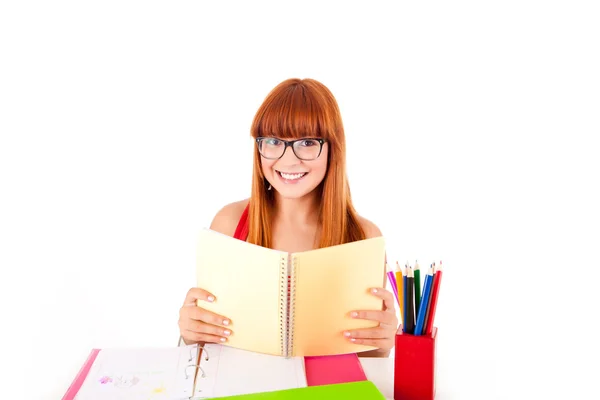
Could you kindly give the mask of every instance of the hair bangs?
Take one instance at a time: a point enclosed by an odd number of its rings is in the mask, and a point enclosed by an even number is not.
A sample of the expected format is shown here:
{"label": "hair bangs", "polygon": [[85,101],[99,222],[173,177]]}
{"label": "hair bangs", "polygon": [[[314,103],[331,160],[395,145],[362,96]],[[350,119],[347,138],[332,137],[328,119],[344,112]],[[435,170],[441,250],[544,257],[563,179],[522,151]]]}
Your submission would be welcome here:
{"label": "hair bangs", "polygon": [[252,129],[252,136],[256,138],[260,136],[273,137],[284,139],[295,139],[309,137],[331,139],[334,125],[334,120],[328,117],[336,114],[328,109],[328,104],[323,97],[299,84],[294,84],[279,90],[274,89],[257,114]]}

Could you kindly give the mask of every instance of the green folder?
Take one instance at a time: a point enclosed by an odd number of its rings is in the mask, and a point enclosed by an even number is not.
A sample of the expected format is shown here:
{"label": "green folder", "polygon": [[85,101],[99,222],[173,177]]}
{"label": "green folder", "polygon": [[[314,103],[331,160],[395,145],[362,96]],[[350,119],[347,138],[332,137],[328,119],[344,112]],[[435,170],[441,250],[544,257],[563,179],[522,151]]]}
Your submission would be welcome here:
{"label": "green folder", "polygon": [[360,381],[355,382],[316,386],[258,393],[221,397],[217,398],[221,400],[229,399],[234,400],[300,400],[304,399],[321,400],[330,400],[334,399],[347,400],[355,399],[366,400],[386,400],[383,395],[371,381]]}

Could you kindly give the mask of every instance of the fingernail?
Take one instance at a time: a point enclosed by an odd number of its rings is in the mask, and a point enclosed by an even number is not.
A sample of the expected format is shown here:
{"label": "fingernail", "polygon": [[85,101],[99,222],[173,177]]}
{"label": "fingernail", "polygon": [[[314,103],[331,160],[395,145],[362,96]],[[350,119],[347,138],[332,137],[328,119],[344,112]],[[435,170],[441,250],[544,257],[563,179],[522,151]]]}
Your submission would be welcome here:
{"label": "fingernail", "polygon": [[224,321],[223,319],[223,325],[229,325],[229,320],[225,319]]}
{"label": "fingernail", "polygon": [[356,312],[352,312],[351,315],[353,317],[357,317],[358,315],[358,313]]}
{"label": "fingernail", "polygon": [[350,332],[344,332],[344,336],[346,337],[350,337],[351,336]]}
{"label": "fingernail", "polygon": [[371,289],[372,293],[376,293],[379,291],[375,288],[373,288]]}
{"label": "fingernail", "polygon": [[229,336],[231,333],[231,331],[229,330],[224,330],[224,334],[227,336]]}
{"label": "fingernail", "polygon": [[355,338],[351,338],[350,340],[351,342],[355,342],[357,340]]}
{"label": "fingernail", "polygon": [[223,337],[221,337],[220,340],[221,342],[225,342],[227,339]]}
{"label": "fingernail", "polygon": [[207,298],[209,302],[213,302],[215,298],[212,296],[208,296],[208,298]]}

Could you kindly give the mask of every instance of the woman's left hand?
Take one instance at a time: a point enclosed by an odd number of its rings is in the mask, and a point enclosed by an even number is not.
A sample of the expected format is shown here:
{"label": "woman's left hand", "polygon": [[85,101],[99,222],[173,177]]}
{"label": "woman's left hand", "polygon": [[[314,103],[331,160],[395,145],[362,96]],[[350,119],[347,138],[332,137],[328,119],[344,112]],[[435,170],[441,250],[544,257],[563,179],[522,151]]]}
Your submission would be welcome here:
{"label": "woman's left hand", "polygon": [[391,292],[383,288],[379,287],[371,290],[372,294],[384,300],[384,305],[383,310],[355,310],[349,314],[353,318],[369,320],[380,322],[377,327],[362,329],[349,330],[344,332],[344,336],[353,343],[377,347],[380,351],[389,351],[395,346],[395,338],[398,327],[398,320],[395,309],[394,296]]}

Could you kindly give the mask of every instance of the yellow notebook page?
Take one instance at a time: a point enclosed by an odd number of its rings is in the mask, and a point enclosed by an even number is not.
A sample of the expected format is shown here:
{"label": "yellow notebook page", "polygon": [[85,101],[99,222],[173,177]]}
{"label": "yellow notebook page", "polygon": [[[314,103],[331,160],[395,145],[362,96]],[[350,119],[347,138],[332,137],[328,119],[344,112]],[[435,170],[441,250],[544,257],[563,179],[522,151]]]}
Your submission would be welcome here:
{"label": "yellow notebook page", "polygon": [[295,283],[293,356],[302,356],[340,354],[370,350],[374,347],[354,344],[342,335],[345,330],[378,326],[377,322],[352,318],[349,314],[352,310],[381,310],[383,301],[369,292],[372,287],[382,287],[385,280],[385,244],[383,236],[295,254]]}
{"label": "yellow notebook page", "polygon": [[198,301],[199,306],[231,319],[230,327],[233,332],[226,344],[239,348],[267,354],[281,355],[282,342],[280,316],[280,296],[285,294],[280,292],[280,278],[281,258],[287,265],[287,253],[280,252],[244,242],[205,228],[200,234],[197,258],[197,286],[216,295],[216,302]]}

